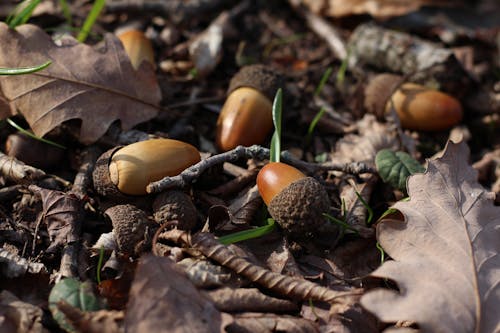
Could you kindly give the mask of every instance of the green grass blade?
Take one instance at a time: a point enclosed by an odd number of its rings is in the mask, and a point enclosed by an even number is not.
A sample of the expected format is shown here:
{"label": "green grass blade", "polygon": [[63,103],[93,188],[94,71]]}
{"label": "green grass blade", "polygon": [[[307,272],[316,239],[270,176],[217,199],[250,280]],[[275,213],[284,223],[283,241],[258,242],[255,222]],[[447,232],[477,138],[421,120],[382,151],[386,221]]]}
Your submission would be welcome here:
{"label": "green grass blade", "polygon": [[95,0],[95,1],[92,8],[83,25],[82,29],[78,35],[77,40],[82,43],[86,40],[92,28],[100,13],[104,6],[106,1],[104,0]]}
{"label": "green grass blade", "polygon": [[7,118],[6,120],[8,124],[9,124],[16,129],[22,133],[30,137],[40,141],[54,146],[62,149],[66,149],[66,147],[50,140],[39,137],[21,127],[13,121],[11,119]]}
{"label": "green grass blade", "polygon": [[275,96],[273,103],[272,110],[272,114],[273,122],[275,130],[271,140],[270,153],[270,162],[280,162],[281,146],[281,131],[282,109],[282,90],[283,89],[279,88]]}
{"label": "green grass blade", "polygon": [[51,64],[51,61],[47,61],[46,63],[36,66],[29,67],[9,68],[0,68],[0,75],[17,75],[28,74],[36,72],[46,68],[47,67]]}
{"label": "green grass blade", "polygon": [[99,257],[97,266],[96,279],[99,285],[101,282],[101,272],[104,260],[104,246],[101,246],[100,250],[99,251]]}
{"label": "green grass blade", "polygon": [[366,220],[366,224],[368,227],[371,223],[373,219],[373,214],[374,216],[373,210],[364,199],[359,192],[355,191],[355,193],[357,197],[365,208],[366,210],[367,208],[368,215],[367,222]]}
{"label": "green grass blade", "polygon": [[344,221],[330,215],[326,213],[323,213],[323,217],[324,216],[330,221],[338,225],[344,230],[348,230],[354,232],[355,234],[359,234],[358,230],[357,230],[350,225]]}
{"label": "green grass blade", "polygon": [[72,17],[70,9],[68,4],[66,0],[59,0],[59,3],[62,9],[63,14],[64,18],[65,16],[66,22],[69,26],[72,26]]}
{"label": "green grass blade", "polygon": [[347,52],[347,56],[343,60],[339,69],[337,73],[336,78],[337,85],[342,85],[344,81],[345,77],[346,69],[347,71],[348,62],[350,55],[350,49],[348,49]]}
{"label": "green grass blade", "polygon": [[320,94],[324,87],[327,81],[330,77],[333,70],[333,67],[329,66],[327,69],[324,73],[314,93],[314,96],[318,96]]}
{"label": "green grass blade", "polygon": [[308,132],[307,130],[306,142],[309,144],[312,138],[312,135],[314,131],[317,124],[326,111],[327,110],[323,107],[322,107],[315,116],[309,125]]}
{"label": "green grass blade", "polygon": [[26,23],[30,18],[34,10],[39,4],[42,0],[26,0],[17,6],[13,13],[7,17],[6,22],[11,29],[13,29],[22,24]]}
{"label": "green grass blade", "polygon": [[246,230],[221,237],[218,239],[220,243],[226,245],[242,241],[260,237],[270,233],[276,228],[274,219],[268,219],[268,223],[267,225],[248,230]]}

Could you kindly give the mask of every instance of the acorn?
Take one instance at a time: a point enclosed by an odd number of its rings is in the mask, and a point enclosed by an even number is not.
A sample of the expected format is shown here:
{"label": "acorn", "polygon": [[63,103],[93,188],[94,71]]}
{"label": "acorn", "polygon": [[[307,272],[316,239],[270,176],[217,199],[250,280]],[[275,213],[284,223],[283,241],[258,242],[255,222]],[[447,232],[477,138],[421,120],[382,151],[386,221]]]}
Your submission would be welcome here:
{"label": "acorn", "polygon": [[14,157],[30,166],[46,170],[52,170],[60,167],[63,161],[65,153],[63,149],[32,138],[22,133],[16,133],[8,136],[5,145],[5,151],[8,156]]}
{"label": "acorn", "polygon": [[94,186],[98,193],[104,196],[120,198],[123,194],[128,195],[144,195],[148,194],[146,188],[149,183],[160,180],[165,177],[178,175],[186,168],[200,161],[200,154],[198,150],[191,145],[178,140],[166,139],[153,139],[134,143],[123,147],[117,147],[107,151],[97,160],[93,174]]}
{"label": "acorn", "polygon": [[149,241],[148,232],[152,232],[154,224],[152,224],[145,212],[135,206],[128,204],[123,205],[117,205],[107,209],[104,213],[111,221],[113,226],[113,230],[119,253],[127,256],[138,257],[147,246],[147,242]]}
{"label": "acorn", "polygon": [[321,184],[312,177],[308,177],[297,169],[289,165],[279,162],[274,162],[266,165],[262,168],[257,176],[257,184],[259,192],[264,202],[268,207],[268,211],[273,218],[287,234],[294,238],[300,238],[306,235],[315,233],[326,222],[323,214],[328,212],[330,207],[330,201],[327,193]]}
{"label": "acorn", "polygon": [[197,225],[197,211],[190,197],[182,191],[167,191],[159,194],[155,199],[153,203],[154,219],[158,224],[162,225],[170,221],[178,221],[177,228],[183,230],[191,230]]}
{"label": "acorn", "polygon": [[148,61],[151,65],[155,66],[154,53],[153,47],[150,39],[145,36],[143,32],[138,30],[132,29],[119,34],[117,36],[121,41],[128,56],[134,68],[134,69],[138,69],[143,61]]}
{"label": "acorn", "polygon": [[394,108],[399,118],[402,127],[410,130],[433,131],[438,131],[445,130],[457,124],[462,120],[463,112],[462,107],[459,101],[450,95],[444,93],[418,84],[410,83],[404,83],[401,77],[393,74],[381,74],[372,79],[365,89],[365,98],[364,102],[366,110],[376,115],[379,119],[383,119],[390,110]]}
{"label": "acorn", "polygon": [[248,146],[255,144],[262,144],[273,128],[272,113],[272,102],[278,89],[282,84],[282,79],[281,75],[272,69],[263,65],[251,65],[242,68],[231,80],[228,90],[228,96],[222,108],[217,121],[216,138],[216,143],[221,151],[227,151],[232,149],[239,145]]}

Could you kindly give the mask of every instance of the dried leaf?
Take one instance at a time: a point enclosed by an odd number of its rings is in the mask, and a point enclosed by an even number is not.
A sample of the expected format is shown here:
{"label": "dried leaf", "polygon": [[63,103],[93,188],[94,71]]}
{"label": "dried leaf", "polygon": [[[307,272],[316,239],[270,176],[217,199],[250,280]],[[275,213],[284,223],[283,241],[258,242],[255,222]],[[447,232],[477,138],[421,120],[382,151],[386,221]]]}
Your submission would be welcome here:
{"label": "dried leaf", "polygon": [[44,333],[49,332],[42,326],[42,319],[43,313],[42,309],[29,303],[21,301],[13,294],[6,290],[3,290],[0,294],[0,332],[23,333]]}
{"label": "dried leaf", "polygon": [[103,332],[110,333],[123,333],[123,323],[124,315],[122,311],[115,311],[101,310],[93,312],[81,311],[77,306],[76,308],[63,300],[56,304],[58,308],[66,317],[66,318],[78,332],[93,333],[99,333]]}
{"label": "dried leaf", "polygon": [[407,320],[416,322],[423,332],[498,332],[500,328],[500,318],[497,313],[500,306],[500,207],[494,207],[492,194],[485,191],[477,181],[477,172],[467,164],[469,153],[466,145],[449,142],[442,157],[430,161],[426,173],[409,176],[408,187],[410,201],[397,203],[393,206],[404,214],[406,222],[397,221],[388,219],[379,224],[377,231],[379,243],[394,260],[387,262],[372,273],[376,276],[392,279],[397,282],[400,292],[382,289],[367,293],[362,299],[362,305],[375,314],[384,322]]}
{"label": "dried leaf", "polygon": [[43,208],[41,219],[47,224],[47,228],[51,243],[50,247],[46,250],[49,252],[57,247],[65,245],[78,240],[80,236],[82,223],[84,216],[83,206],[85,202],[71,192],[66,192],[44,189],[34,185],[30,185],[29,188],[33,193],[37,193],[41,196]]}
{"label": "dried leaf", "polygon": [[25,275],[26,273],[37,274],[43,273],[47,273],[47,270],[44,264],[40,263],[33,263],[18,255],[14,254],[3,248],[0,248],[0,275],[9,278],[13,278]]}
{"label": "dried leaf", "polygon": [[12,114],[21,113],[25,118],[36,135],[42,136],[67,120],[80,119],[81,123],[79,140],[83,143],[89,144],[100,138],[114,121],[120,120],[123,129],[128,130],[137,124],[155,117],[158,111],[158,104],[161,98],[158,84],[152,68],[149,64],[143,64],[138,71],[134,70],[119,40],[111,34],[105,35],[104,49],[97,49],[85,44],[80,44],[73,39],[66,38],[61,46],[57,46],[44,31],[33,25],[22,25],[13,30],[0,22],[0,67],[18,67],[31,65],[51,60],[52,64],[44,70],[33,74],[13,76],[0,76],[1,90],[10,103]]}
{"label": "dried leaf", "polygon": [[136,276],[131,287],[125,320],[125,328],[127,332],[164,332],[167,327],[169,332],[221,332],[221,314],[193,285],[182,272],[177,269],[174,262],[166,258],[147,255],[142,257],[136,272]]}
{"label": "dried leaf", "polygon": [[451,2],[444,0],[388,0],[348,0],[302,0],[311,10],[317,13],[322,12],[329,16],[338,17],[350,15],[356,15],[369,14],[375,17],[384,18],[403,15],[416,10],[425,5],[430,6],[428,5],[436,6],[448,4]]}

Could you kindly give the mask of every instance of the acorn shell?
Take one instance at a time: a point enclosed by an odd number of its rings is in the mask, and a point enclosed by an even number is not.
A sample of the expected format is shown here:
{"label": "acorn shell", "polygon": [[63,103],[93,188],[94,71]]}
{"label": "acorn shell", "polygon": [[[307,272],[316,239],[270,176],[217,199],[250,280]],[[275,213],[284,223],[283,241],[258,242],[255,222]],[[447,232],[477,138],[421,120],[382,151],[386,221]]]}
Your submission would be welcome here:
{"label": "acorn shell", "polygon": [[403,79],[401,76],[385,73],[384,74],[380,74],[371,79],[364,91],[364,106],[367,111],[375,115],[380,120],[385,120],[386,105],[392,95],[399,87],[403,83]]}
{"label": "acorn shell", "polygon": [[325,218],[322,213],[328,213],[330,206],[330,201],[327,193],[323,187],[318,181],[311,177],[305,177],[292,183],[285,188],[272,199],[268,207],[269,213],[276,221],[286,233],[293,237],[302,237],[308,234],[315,233],[319,227],[325,223]]}
{"label": "acorn shell", "polygon": [[146,37],[142,31],[132,29],[124,32],[118,35],[118,37],[122,43],[127,54],[135,70],[139,68],[143,61],[150,63],[153,67],[155,66],[154,53],[153,47],[150,39]]}
{"label": "acorn shell", "polygon": [[132,256],[138,256],[141,250],[141,246],[145,239],[147,227],[152,225],[145,212],[135,206],[128,204],[123,205],[117,205],[107,209],[104,214],[109,217],[112,223],[115,237],[119,252],[122,254]]}
{"label": "acorn shell", "polygon": [[253,88],[262,93],[272,102],[278,89],[283,85],[283,79],[282,75],[273,69],[264,65],[259,64],[255,65],[251,65],[243,67],[232,77],[228,90],[228,95],[238,88],[243,87],[248,87]]}
{"label": "acorn shell", "polygon": [[170,221],[178,221],[177,227],[182,230],[191,230],[197,225],[197,211],[190,197],[182,191],[167,191],[159,194],[153,203],[154,218],[157,223],[161,225]]}

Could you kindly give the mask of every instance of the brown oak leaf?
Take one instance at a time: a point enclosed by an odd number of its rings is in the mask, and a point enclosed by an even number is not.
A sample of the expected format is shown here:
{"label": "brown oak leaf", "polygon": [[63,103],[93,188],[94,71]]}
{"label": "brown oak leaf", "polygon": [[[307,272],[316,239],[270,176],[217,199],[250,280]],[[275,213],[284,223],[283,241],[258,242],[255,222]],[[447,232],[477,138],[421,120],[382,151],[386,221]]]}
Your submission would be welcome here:
{"label": "brown oak leaf", "polygon": [[449,142],[442,157],[429,161],[427,172],[409,177],[408,184],[409,202],[397,202],[392,208],[398,209],[405,217],[405,221],[386,219],[377,226],[377,237],[380,244],[394,260],[386,262],[371,274],[375,276],[393,279],[397,284],[400,291],[380,289],[369,292],[362,297],[361,304],[385,322],[396,322],[402,320],[416,322],[422,332],[500,332],[500,207],[493,206],[493,195],[485,190],[477,181],[477,172],[467,164],[469,152],[465,143],[456,144]]}
{"label": "brown oak leaf", "polygon": [[44,31],[33,25],[21,25],[14,30],[0,22],[0,67],[12,68],[38,65],[50,60],[52,64],[44,70],[32,74],[11,76],[0,76],[0,85],[4,98],[9,102],[11,110],[9,115],[2,111],[0,116],[5,117],[21,113],[37,136],[42,136],[64,122],[73,119],[81,120],[79,140],[83,143],[88,144],[93,142],[103,135],[114,121],[120,120],[123,129],[127,130],[139,123],[149,120],[157,115],[161,94],[152,66],[144,62],[138,70],[134,70],[119,40],[112,34],[105,35],[103,46],[98,48],[79,43],[74,38],[66,37],[61,40],[61,46],[56,45]]}

